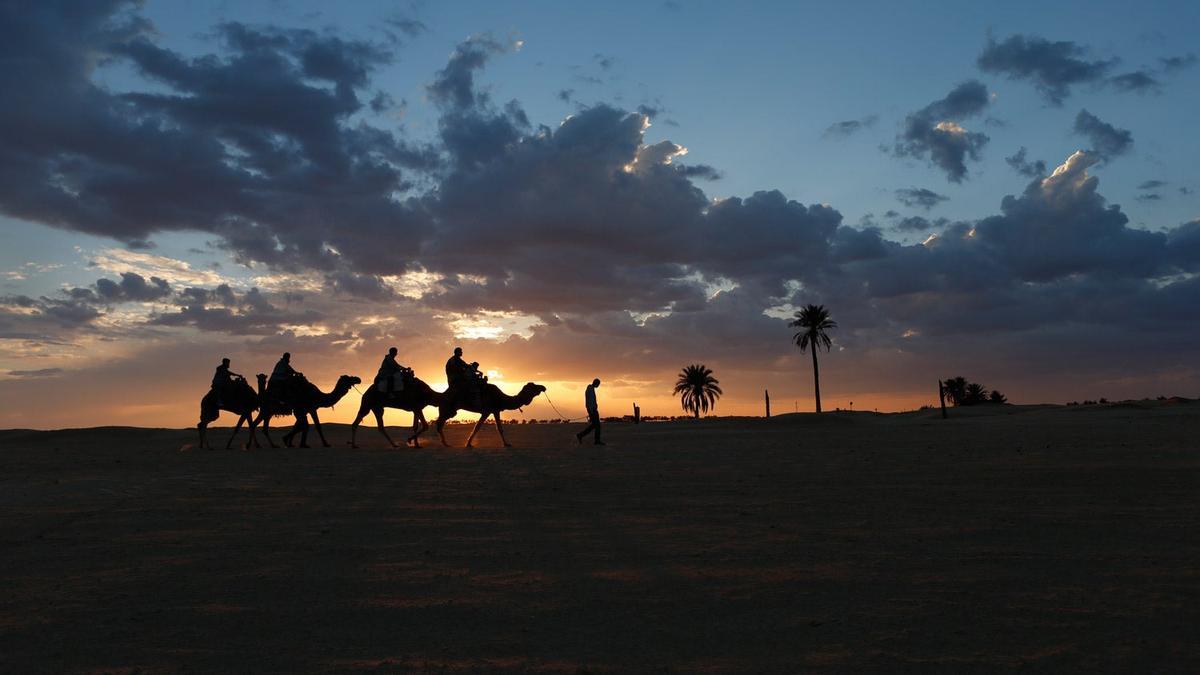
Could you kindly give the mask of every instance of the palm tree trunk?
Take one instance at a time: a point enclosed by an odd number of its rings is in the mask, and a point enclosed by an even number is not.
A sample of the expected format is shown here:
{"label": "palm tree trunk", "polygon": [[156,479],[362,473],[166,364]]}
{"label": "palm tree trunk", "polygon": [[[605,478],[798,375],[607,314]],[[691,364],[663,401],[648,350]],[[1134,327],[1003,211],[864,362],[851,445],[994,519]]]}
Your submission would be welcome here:
{"label": "palm tree trunk", "polygon": [[700,410],[698,406],[694,408],[694,415],[695,419],[698,419],[700,415]]}
{"label": "palm tree trunk", "polygon": [[821,413],[821,402],[819,384],[819,374],[817,354],[817,350],[814,345],[812,351],[812,355],[814,375],[815,407],[817,413]]}

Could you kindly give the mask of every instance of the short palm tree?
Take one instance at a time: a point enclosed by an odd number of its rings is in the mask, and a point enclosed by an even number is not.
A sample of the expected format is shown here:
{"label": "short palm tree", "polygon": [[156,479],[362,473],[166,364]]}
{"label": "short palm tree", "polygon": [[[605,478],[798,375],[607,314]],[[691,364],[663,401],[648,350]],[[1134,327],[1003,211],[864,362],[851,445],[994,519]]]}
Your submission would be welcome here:
{"label": "short palm tree", "polygon": [[702,364],[692,364],[682,369],[677,379],[674,389],[673,394],[681,396],[681,403],[684,410],[693,413],[697,419],[703,411],[707,413],[710,409],[714,409],[716,401],[723,393],[719,386],[719,381],[713,377],[713,371]]}
{"label": "short palm tree", "polygon": [[966,405],[975,405],[985,402],[987,399],[988,392],[984,386],[978,383],[971,382],[967,385],[966,394]]}
{"label": "short palm tree", "polygon": [[826,331],[837,327],[836,322],[831,319],[829,311],[822,305],[809,304],[795,313],[795,319],[789,323],[789,327],[802,329],[793,336],[794,342],[803,352],[811,347],[813,365],[816,412],[821,413],[821,404],[819,384],[819,373],[817,353],[819,347],[824,346],[827,352],[831,349],[831,340]]}
{"label": "short palm tree", "polygon": [[968,382],[963,376],[958,376],[949,378],[944,381],[944,391],[946,396],[954,406],[962,406],[967,404],[967,394]]}

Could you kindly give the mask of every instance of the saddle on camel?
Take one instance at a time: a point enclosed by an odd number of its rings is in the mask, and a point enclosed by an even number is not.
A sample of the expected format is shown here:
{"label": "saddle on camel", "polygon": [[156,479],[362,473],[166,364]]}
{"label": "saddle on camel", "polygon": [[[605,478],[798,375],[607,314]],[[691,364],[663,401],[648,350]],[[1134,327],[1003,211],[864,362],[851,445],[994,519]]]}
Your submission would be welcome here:
{"label": "saddle on camel", "polygon": [[397,347],[391,347],[382,362],[373,385],[380,393],[385,394],[388,399],[404,392],[406,385],[411,387],[414,380],[414,370],[400,364],[395,360],[398,352]]}

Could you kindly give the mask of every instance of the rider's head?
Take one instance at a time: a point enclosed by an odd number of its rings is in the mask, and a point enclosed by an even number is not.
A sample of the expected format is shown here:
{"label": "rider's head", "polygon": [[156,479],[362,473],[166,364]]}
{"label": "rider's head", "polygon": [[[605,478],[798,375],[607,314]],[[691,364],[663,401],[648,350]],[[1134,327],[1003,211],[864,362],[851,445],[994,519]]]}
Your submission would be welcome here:
{"label": "rider's head", "polygon": [[389,356],[396,356],[399,350],[395,347],[391,347],[388,351]]}
{"label": "rider's head", "polygon": [[454,355],[457,356],[461,356],[463,352],[462,348],[457,346],[454,350]]}
{"label": "rider's head", "polygon": [[282,360],[286,362],[290,361],[290,352],[285,352],[282,356]]}
{"label": "rider's head", "polygon": [[599,387],[601,383],[601,381],[599,378],[595,378],[592,383],[593,388],[594,387]]}
{"label": "rider's head", "polygon": [[221,363],[225,366],[229,366],[231,362],[229,358],[223,358]]}

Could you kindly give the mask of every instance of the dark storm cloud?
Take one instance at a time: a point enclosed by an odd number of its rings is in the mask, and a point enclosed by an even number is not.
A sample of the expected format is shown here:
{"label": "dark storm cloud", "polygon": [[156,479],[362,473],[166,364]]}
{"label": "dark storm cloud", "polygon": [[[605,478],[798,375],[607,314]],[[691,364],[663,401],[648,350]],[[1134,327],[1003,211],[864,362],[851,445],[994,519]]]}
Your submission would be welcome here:
{"label": "dark storm cloud", "polygon": [[690,179],[717,175],[710,167],[681,167],[673,162],[685,150],[668,140],[646,146],[643,139],[648,117],[601,105],[580,110],[554,129],[541,128],[503,147],[503,152],[487,162],[467,165],[445,177],[430,208],[441,225],[420,256],[428,269],[448,276],[469,275],[480,279],[445,284],[427,299],[442,306],[474,306],[542,312],[556,306],[600,310],[622,308],[641,312],[703,305],[701,278],[725,277],[750,283],[762,278],[777,286],[779,273],[823,256],[841,215],[827,207],[801,205],[771,191],[712,204]]}
{"label": "dark storm cloud", "polygon": [[958,85],[945,97],[911,114],[906,118],[903,131],[898,137],[892,151],[898,157],[908,156],[927,159],[946,172],[948,180],[961,183],[967,174],[966,159],[979,160],[983,147],[989,142],[989,137],[982,133],[969,131],[961,126],[960,122],[981,113],[987,107],[989,100],[987,89],[982,83],[972,80]]}
{"label": "dark storm cloud", "polygon": [[439,124],[440,136],[447,152],[460,166],[469,167],[486,162],[502,154],[506,146],[517,141],[529,126],[527,117],[517,102],[513,101],[498,109],[493,105],[490,94],[475,87],[475,73],[486,65],[492,56],[510,51],[514,45],[501,42],[489,34],[475,35],[458,45],[444,68],[438,72],[433,82],[427,87],[431,100],[443,109]]}
{"label": "dark storm cloud", "polygon": [[1086,49],[1071,41],[1049,41],[1041,37],[1015,34],[1000,42],[989,35],[985,48],[976,61],[978,66],[984,72],[1005,75],[1011,79],[1021,79],[1031,81],[1045,99],[1053,105],[1060,106],[1069,95],[1072,86],[1102,81],[1116,64],[1117,60],[1088,60]]}
{"label": "dark storm cloud", "polygon": [[326,276],[326,285],[336,294],[342,294],[381,302],[390,300],[395,297],[395,292],[381,280],[377,276],[356,274],[345,270],[340,270],[332,274]]}
{"label": "dark storm cloud", "polygon": [[146,302],[161,300],[169,295],[171,291],[169,283],[165,280],[158,277],[151,277],[149,281],[137,273],[127,272],[121,274],[121,280],[118,282],[107,279],[99,279],[95,285],[96,295],[105,302],[141,301]]}
{"label": "dark storm cloud", "polygon": [[859,119],[846,120],[834,123],[825,129],[822,135],[825,138],[841,139],[850,137],[858,132],[874,126],[878,119],[878,115],[869,115]]}
{"label": "dark storm cloud", "polygon": [[1132,133],[1127,130],[1117,128],[1104,122],[1083,108],[1077,115],[1073,129],[1075,133],[1086,137],[1092,145],[1092,151],[1104,159],[1109,160],[1128,152],[1133,143]]}
{"label": "dark storm cloud", "polygon": [[906,206],[912,208],[922,208],[928,211],[942,202],[949,200],[949,197],[925,188],[912,188],[899,189],[894,192],[897,200]]}
{"label": "dark storm cloud", "polygon": [[472,37],[459,44],[452,54],[446,66],[438,72],[433,83],[427,87],[430,98],[437,103],[454,108],[470,108],[487,103],[490,97],[485,93],[477,90],[474,84],[474,73],[483,68],[492,56],[508,51],[509,47],[489,34],[481,34]]}
{"label": "dark storm cloud", "polygon": [[324,318],[322,313],[312,310],[300,312],[277,308],[257,287],[240,294],[226,285],[221,285],[214,289],[187,288],[177,297],[178,310],[153,314],[147,322],[151,325],[169,327],[190,327],[203,331],[221,332],[233,335],[273,335],[284,331],[289,326],[310,326]]}
{"label": "dark storm cloud", "polygon": [[708,180],[719,180],[724,176],[717,168],[707,165],[699,164],[697,165],[675,165],[675,171],[686,178]]}
{"label": "dark storm cloud", "polygon": [[[381,236],[417,236],[424,225],[415,205],[399,197],[409,188],[404,169],[427,170],[439,161],[435,152],[349,118],[364,107],[360,97],[374,68],[392,58],[385,46],[304,30],[287,30],[228,23],[216,27],[224,52],[191,58],[158,46],[150,25],[135,14],[136,3],[135,2],[41,3],[33,10],[0,5],[0,58],[13,65],[0,71],[0,92],[6,100],[22,100],[24,105],[0,107],[0,209],[11,216],[145,244],[155,231],[182,229],[227,234],[250,228],[250,248],[236,246],[243,237],[225,236],[224,243],[241,260],[332,268],[349,259],[366,268],[406,264],[403,248],[373,245]],[[124,62],[158,84],[150,90],[116,94],[91,82],[97,64]]]}
{"label": "dark storm cloud", "polygon": [[1034,178],[1046,175],[1046,164],[1044,160],[1037,160],[1031,161],[1027,159],[1027,149],[1023,146],[1013,155],[1005,158],[1006,163],[1019,174],[1027,177]]}
{"label": "dark storm cloud", "polygon": [[1001,207],[1003,214],[983,219],[975,227],[979,241],[991,246],[994,253],[1023,281],[1047,281],[1073,274],[1100,274],[1115,277],[1148,277],[1164,272],[1164,238],[1163,234],[1128,228],[1128,219],[1116,206],[1108,206],[1097,190],[1098,180],[1086,171],[1101,158],[1092,154],[1077,151],[1049,178],[1033,181],[1020,197],[1005,197]]}
{"label": "dark storm cloud", "polygon": [[[23,295],[0,297],[0,335],[35,332],[45,335],[59,331],[71,332],[91,324],[113,306],[128,303],[159,302],[169,300],[172,290],[167,281],[157,277],[145,278],[135,272],[121,273],[119,282],[103,277],[90,286],[66,288],[54,295],[35,298]],[[4,316],[4,308],[27,310]]]}

